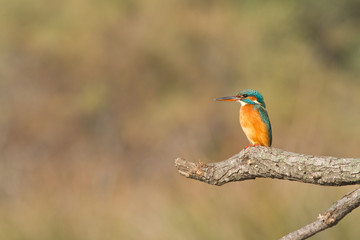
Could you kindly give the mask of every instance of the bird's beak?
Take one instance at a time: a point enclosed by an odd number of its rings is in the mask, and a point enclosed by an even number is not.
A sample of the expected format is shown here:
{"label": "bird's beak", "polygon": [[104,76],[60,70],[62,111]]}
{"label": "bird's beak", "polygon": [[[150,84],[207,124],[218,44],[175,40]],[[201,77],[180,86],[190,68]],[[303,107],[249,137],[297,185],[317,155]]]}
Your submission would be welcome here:
{"label": "bird's beak", "polygon": [[236,96],[230,96],[226,97],[223,97],[215,99],[217,101],[236,101],[241,99],[240,97]]}

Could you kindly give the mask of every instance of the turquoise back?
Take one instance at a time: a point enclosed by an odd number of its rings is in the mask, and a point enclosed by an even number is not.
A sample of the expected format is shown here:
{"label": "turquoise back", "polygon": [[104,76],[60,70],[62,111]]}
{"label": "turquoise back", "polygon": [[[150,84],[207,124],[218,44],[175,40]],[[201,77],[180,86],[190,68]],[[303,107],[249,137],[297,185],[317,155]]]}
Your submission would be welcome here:
{"label": "turquoise back", "polygon": [[254,109],[255,109],[259,112],[261,119],[266,125],[269,134],[270,142],[270,147],[272,143],[272,132],[271,125],[266,109],[260,105],[256,104],[254,105]]}

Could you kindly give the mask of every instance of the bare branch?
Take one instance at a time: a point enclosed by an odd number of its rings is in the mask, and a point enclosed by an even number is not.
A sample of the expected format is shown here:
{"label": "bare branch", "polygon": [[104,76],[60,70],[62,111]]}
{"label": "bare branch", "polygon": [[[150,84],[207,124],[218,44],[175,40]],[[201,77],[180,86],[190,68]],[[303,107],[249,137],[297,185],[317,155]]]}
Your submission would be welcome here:
{"label": "bare branch", "polygon": [[331,207],[317,217],[319,219],[281,238],[281,240],[296,240],[305,239],[310,237],[319,232],[331,227],[335,225],[344,217],[354,209],[360,206],[360,188],[359,188],[347,194],[342,198],[338,201],[334,203]]}
{"label": "bare branch", "polygon": [[288,152],[279,149],[266,147],[249,147],[227,160],[208,164],[191,162],[181,158],[175,159],[175,165],[181,175],[201,181],[219,186],[232,181],[240,181],[258,178],[274,178],[328,186],[338,186],[360,184],[360,159],[348,158],[341,158],[322,156],[307,155]]}
{"label": "bare branch", "polygon": [[[341,158],[322,156],[317,156],[300,154],[289,152],[274,148],[262,147],[250,147],[227,160],[219,162],[206,164],[200,162],[198,163],[191,162],[181,158],[175,159],[175,165],[181,175],[214,185],[220,186],[229,182],[260,178],[273,178],[314,184],[328,186],[338,186],[360,184],[360,159],[350,158]],[[283,237],[282,240],[290,240],[305,239],[321,231],[336,225],[342,218],[360,205],[360,188],[347,194],[319,216],[317,220]]]}

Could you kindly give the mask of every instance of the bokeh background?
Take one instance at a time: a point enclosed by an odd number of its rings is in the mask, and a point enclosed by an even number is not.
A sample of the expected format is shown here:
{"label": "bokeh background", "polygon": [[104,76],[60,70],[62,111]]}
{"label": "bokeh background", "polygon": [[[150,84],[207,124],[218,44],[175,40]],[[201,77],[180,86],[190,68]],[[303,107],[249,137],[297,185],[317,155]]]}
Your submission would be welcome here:
{"label": "bokeh background", "polygon": [[[187,179],[179,175],[174,167],[174,159],[180,156],[194,161],[211,162],[223,160],[237,153],[248,143],[238,124],[239,104],[214,102],[215,97],[227,96],[248,88],[256,89],[264,95],[273,128],[273,147],[300,153],[344,157],[360,157],[360,80],[360,2],[356,0],[285,1],[187,0],[106,0],[102,1],[80,0],[48,1],[1,0],[0,25],[0,239],[67,239],[130,239],[189,239],[276,239],[312,221],[335,201],[355,187],[325,187],[284,181],[265,179],[233,183],[217,187]],[[335,227],[317,235],[312,239],[359,239],[360,211],[355,210]]]}

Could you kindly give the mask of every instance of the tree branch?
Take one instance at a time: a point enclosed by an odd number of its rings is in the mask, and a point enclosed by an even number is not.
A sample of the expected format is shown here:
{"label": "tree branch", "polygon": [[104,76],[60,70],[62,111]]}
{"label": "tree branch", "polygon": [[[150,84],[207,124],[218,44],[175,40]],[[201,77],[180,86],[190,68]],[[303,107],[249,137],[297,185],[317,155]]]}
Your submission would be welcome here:
{"label": "tree branch", "polygon": [[322,156],[317,156],[300,154],[289,152],[274,148],[262,147],[250,147],[243,150],[238,154],[224,161],[206,164],[200,162],[198,163],[191,162],[181,158],[175,159],[175,165],[180,173],[186,177],[191,178],[211,184],[219,186],[232,181],[240,181],[258,178],[272,178],[302,182],[328,186],[338,186],[360,184],[360,159],[348,158],[341,158]]}
{"label": "tree branch", "polygon": [[360,188],[359,188],[347,194],[342,198],[336,202],[328,209],[317,217],[319,219],[281,238],[281,240],[290,240],[305,239],[310,237],[314,235],[319,232],[331,227],[337,224],[340,220],[354,209],[360,206]]}
{"label": "tree branch", "polygon": [[[274,148],[262,147],[251,147],[241,151],[240,153],[224,161],[208,164],[191,162],[181,158],[175,159],[175,165],[181,175],[210,184],[220,186],[229,182],[260,178],[273,178],[314,184],[328,186],[338,186],[360,184],[360,159],[350,158],[341,158],[322,156],[317,156],[300,154],[289,152]],[[312,236],[317,233],[335,225],[346,215],[356,208],[360,206],[360,188],[351,192],[335,203],[323,213],[319,215],[318,220],[311,223],[296,231],[285,236],[280,240],[292,240],[305,239]]]}

